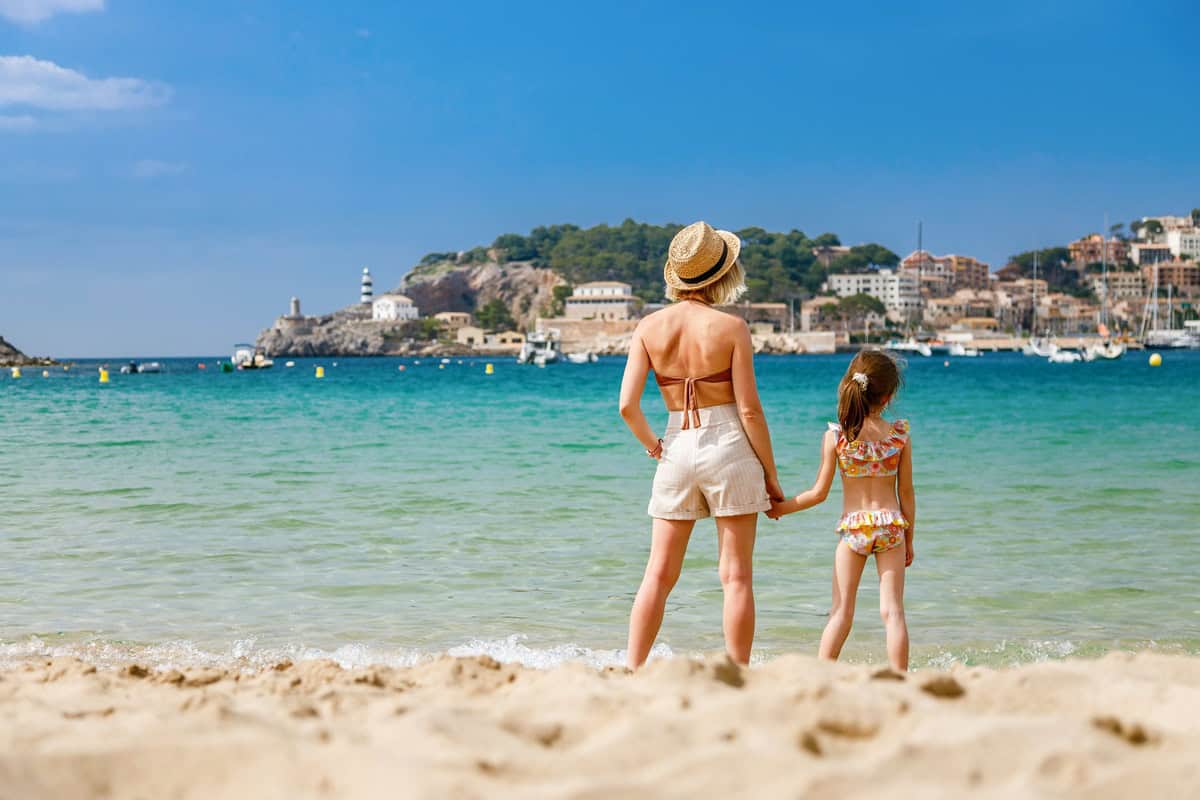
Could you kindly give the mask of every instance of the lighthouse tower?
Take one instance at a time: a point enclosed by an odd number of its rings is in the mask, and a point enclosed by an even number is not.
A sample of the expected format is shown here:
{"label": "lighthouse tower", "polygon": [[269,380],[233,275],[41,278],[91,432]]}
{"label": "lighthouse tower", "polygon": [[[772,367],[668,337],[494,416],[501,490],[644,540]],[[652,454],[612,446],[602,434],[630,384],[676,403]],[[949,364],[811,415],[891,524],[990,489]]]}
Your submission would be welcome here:
{"label": "lighthouse tower", "polygon": [[368,268],[364,267],[362,272],[361,285],[361,291],[360,302],[367,305],[371,304],[373,300],[373,282]]}

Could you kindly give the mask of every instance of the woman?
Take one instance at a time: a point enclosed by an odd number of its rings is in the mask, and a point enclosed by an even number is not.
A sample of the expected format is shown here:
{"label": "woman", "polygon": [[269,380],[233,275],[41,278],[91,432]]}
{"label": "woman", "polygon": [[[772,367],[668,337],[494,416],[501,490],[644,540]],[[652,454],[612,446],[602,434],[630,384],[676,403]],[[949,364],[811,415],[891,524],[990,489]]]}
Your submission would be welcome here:
{"label": "woman", "polygon": [[[720,577],[724,593],[723,627],[728,654],[738,663],[748,664],[756,621],[752,585],[752,558],[758,513],[770,509],[771,501],[782,499],[768,431],[756,387],[751,339],[745,321],[712,308],[733,302],[745,292],[745,274],[739,262],[740,240],[735,235],[698,221],[681,230],[671,242],[664,271],[667,297],[675,303],[642,319],[633,335],[620,393],[620,413],[649,456],[658,461],[648,512],[653,519],[651,553],[631,614],[627,656],[630,669],[643,665],[661,625],[666,599],[677,580],[695,520],[710,516],[716,517]],[[649,370],[653,369],[670,417],[662,439],[654,434],[641,409],[641,397]]]}

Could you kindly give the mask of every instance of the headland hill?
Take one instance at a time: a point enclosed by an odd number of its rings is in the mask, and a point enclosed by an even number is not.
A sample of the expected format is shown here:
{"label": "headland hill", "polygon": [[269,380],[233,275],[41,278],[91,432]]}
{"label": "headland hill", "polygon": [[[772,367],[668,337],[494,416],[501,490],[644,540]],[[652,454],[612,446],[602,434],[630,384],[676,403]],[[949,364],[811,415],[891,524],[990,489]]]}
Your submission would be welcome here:
{"label": "headland hill", "polygon": [[26,355],[10,343],[0,336],[0,367],[6,368],[13,367],[38,366],[51,366],[59,363],[52,359],[44,357],[31,357]]}
{"label": "headland hill", "polygon": [[[758,227],[739,229],[748,290],[741,302],[723,309],[747,319],[758,351],[781,353],[831,352],[836,348],[918,334],[970,340],[993,349],[1033,333],[1082,337],[1135,332],[1151,298],[1174,298],[1167,327],[1181,327],[1197,314],[1189,300],[1200,297],[1200,208],[1185,217],[1144,217],[1101,233],[1088,233],[1070,244],[1017,253],[998,271],[971,255],[936,255],[920,247],[904,258],[878,242],[844,246],[836,233],[770,232]],[[637,320],[663,305],[662,267],[670,240],[682,225],[625,222],[585,228],[570,224],[537,227],[527,235],[504,233],[487,246],[425,255],[391,291],[376,294],[370,272],[363,268],[358,301],[324,315],[305,316],[296,297],[289,311],[258,336],[257,347],[272,356],[429,355],[500,354],[519,350],[527,330],[554,330],[566,351],[624,354]]]}

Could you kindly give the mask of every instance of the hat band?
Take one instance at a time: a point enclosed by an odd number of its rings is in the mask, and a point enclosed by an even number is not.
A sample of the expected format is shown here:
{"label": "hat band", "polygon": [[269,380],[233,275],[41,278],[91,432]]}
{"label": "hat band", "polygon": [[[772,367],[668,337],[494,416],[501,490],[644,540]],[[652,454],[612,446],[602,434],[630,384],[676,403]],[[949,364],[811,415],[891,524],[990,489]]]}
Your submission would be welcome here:
{"label": "hat band", "polygon": [[722,238],[722,252],[721,256],[714,266],[703,273],[694,277],[687,277],[680,275],[676,270],[676,276],[685,283],[690,284],[695,284],[707,280],[721,270],[725,263],[728,253],[728,244]]}

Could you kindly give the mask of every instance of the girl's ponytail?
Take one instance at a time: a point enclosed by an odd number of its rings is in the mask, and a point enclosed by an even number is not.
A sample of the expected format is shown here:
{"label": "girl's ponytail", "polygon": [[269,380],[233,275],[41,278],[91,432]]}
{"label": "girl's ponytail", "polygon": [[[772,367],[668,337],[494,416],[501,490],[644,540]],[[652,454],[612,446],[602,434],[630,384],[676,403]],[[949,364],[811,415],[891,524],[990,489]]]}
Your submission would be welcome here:
{"label": "girl's ponytail", "polygon": [[848,373],[843,379],[839,389],[837,414],[839,423],[848,442],[856,440],[870,411],[866,398],[866,389]]}
{"label": "girl's ponytail", "polygon": [[838,395],[838,420],[844,435],[850,442],[857,439],[867,418],[873,410],[877,410],[899,389],[901,377],[898,365],[888,354],[878,350],[867,349],[859,352],[853,359],[839,386]]}

